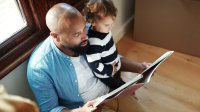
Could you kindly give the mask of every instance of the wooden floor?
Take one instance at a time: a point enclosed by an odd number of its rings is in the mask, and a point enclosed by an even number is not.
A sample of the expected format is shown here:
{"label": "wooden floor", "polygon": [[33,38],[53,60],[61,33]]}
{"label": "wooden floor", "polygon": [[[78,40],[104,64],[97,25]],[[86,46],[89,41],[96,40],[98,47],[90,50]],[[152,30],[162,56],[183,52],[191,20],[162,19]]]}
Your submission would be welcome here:
{"label": "wooden floor", "polygon": [[[172,55],[164,62],[159,66],[155,74],[152,78],[150,82],[139,90],[137,90],[136,95],[141,103],[150,111],[147,112],[200,112],[200,58],[195,57],[174,51],[176,52]],[[152,62],[168,50],[142,43],[133,41],[133,36],[129,33],[122,39],[116,44],[120,54],[129,58],[129,59],[136,60],[140,62],[146,61],[148,62]]]}

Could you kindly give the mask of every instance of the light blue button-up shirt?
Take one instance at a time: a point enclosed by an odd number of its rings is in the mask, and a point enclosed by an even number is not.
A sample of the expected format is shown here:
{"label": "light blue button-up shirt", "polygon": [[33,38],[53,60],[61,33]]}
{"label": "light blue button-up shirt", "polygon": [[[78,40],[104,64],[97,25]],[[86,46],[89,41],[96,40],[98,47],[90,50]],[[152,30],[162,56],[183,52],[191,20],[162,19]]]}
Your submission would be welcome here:
{"label": "light blue button-up shirt", "polygon": [[79,94],[79,92],[76,74],[74,67],[69,57],[58,49],[55,45],[51,37],[49,37],[39,45],[38,46],[33,52],[30,58],[28,65],[27,72],[27,76],[29,84],[35,96],[39,106],[42,112],[59,112],[64,108],[68,108],[70,109],[77,108],[84,105],[83,100]]}

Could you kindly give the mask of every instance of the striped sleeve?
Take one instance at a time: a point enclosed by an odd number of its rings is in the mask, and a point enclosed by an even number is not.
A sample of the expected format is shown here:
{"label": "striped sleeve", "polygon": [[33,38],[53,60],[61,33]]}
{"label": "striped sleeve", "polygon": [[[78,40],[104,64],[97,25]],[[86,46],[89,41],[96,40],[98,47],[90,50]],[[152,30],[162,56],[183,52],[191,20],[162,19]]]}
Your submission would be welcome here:
{"label": "striped sleeve", "polygon": [[111,76],[113,71],[112,63],[117,62],[117,69],[118,71],[121,66],[120,59],[118,55],[118,53],[116,47],[112,38],[112,36],[111,31],[105,38],[101,39],[93,37],[90,37],[89,39],[90,45],[86,56],[88,61],[89,65],[93,71],[96,76],[100,78],[107,78]]}

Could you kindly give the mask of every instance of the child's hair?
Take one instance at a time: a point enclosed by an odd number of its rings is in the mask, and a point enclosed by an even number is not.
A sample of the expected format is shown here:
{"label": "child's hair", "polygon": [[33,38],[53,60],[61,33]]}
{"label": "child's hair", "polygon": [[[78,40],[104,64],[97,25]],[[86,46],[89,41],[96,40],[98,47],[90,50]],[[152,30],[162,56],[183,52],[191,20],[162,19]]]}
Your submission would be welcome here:
{"label": "child's hair", "polygon": [[89,0],[89,2],[88,2],[83,10],[84,17],[85,15],[86,17],[86,21],[90,23],[94,22],[94,21],[102,19],[100,18],[104,16],[106,17],[107,16],[116,17],[117,15],[117,9],[114,5],[112,1],[113,0]]}

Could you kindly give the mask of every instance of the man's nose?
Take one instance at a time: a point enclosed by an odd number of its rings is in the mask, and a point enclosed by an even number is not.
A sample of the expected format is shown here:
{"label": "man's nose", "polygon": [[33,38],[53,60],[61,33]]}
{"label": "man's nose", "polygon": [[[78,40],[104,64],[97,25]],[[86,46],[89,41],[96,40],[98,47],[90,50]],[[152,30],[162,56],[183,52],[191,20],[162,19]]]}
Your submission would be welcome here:
{"label": "man's nose", "polygon": [[87,34],[88,33],[84,32],[82,34],[82,40],[87,40],[88,38]]}

